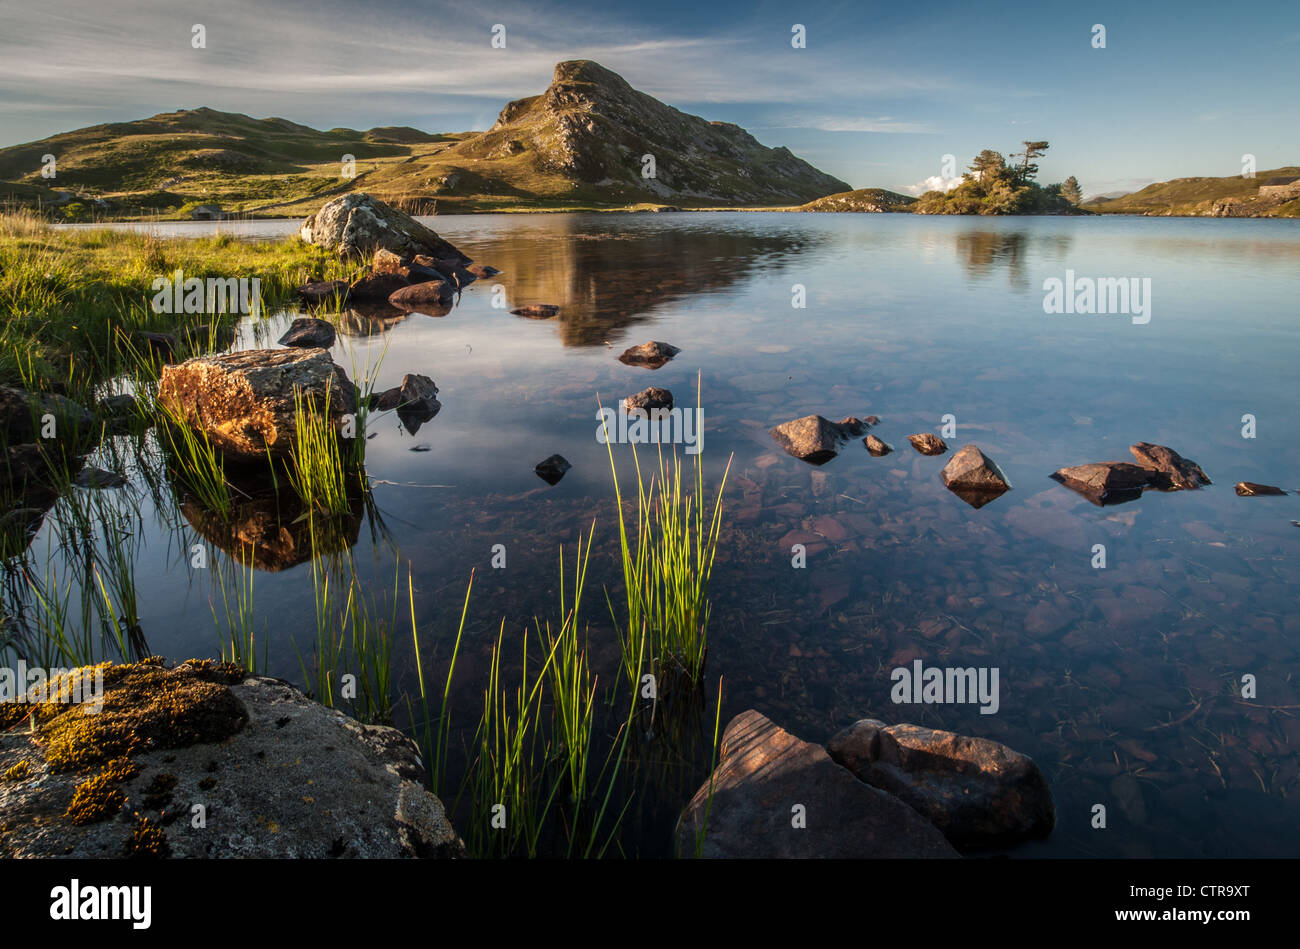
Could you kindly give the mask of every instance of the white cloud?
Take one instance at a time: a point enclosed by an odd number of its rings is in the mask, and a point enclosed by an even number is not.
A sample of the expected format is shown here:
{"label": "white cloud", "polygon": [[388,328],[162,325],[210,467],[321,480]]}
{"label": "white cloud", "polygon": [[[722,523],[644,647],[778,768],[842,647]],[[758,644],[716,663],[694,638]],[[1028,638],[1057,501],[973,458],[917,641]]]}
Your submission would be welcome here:
{"label": "white cloud", "polygon": [[904,190],[915,197],[930,191],[939,191],[946,192],[951,190],[963,182],[963,177],[948,178],[938,175],[929,177],[918,183],[905,186]]}

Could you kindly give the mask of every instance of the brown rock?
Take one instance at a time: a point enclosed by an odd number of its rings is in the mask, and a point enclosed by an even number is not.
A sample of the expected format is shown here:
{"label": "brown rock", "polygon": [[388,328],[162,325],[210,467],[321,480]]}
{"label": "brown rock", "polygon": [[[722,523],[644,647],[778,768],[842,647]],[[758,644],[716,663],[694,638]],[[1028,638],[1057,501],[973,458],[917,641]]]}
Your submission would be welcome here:
{"label": "brown rock", "polygon": [[515,315],[531,319],[550,319],[559,314],[559,306],[548,304],[530,304],[513,309],[509,312]]}
{"label": "brown rock", "polygon": [[1054,805],[1046,780],[1033,760],[997,742],[908,724],[888,725],[864,718],[836,734],[827,746],[831,757],[867,783],[899,798],[935,824],[955,846],[970,849],[1001,847],[1024,839],[1048,836],[1055,824]]}
{"label": "brown rock", "polygon": [[337,425],[345,414],[356,413],[355,390],[343,369],[333,363],[326,349],[289,349],[275,350],[249,350],[226,355],[198,357],[163,369],[158,388],[158,401],[181,421],[205,432],[216,448],[236,461],[264,461],[269,451],[273,458],[288,457],[296,432],[295,391],[327,411]]}
{"label": "brown rock", "polygon": [[933,456],[946,452],[948,447],[944,441],[933,433],[920,433],[907,436],[910,442],[916,451],[924,455]]}
{"label": "brown rock", "polygon": [[842,429],[835,423],[819,415],[810,415],[776,426],[770,430],[771,437],[789,454],[811,464],[821,465],[835,457],[845,437]]}
{"label": "brown rock", "polygon": [[897,799],[862,782],[834,762],[822,747],[798,739],[752,709],[731,720],[722,738],[719,766],[686,806],[675,831],[679,855],[699,854],[706,858],[776,859],[795,858],[951,858],[958,855],[937,829],[914,810]]}
{"label": "brown rock", "polygon": [[651,341],[627,349],[619,356],[619,360],[625,364],[641,366],[651,369],[656,369],[665,364],[682,350],[665,342]]}
{"label": "brown rock", "polygon": [[348,296],[351,301],[383,302],[388,300],[397,291],[410,285],[410,280],[398,274],[386,273],[375,274],[371,273],[359,279],[351,285]]}
{"label": "brown rock", "polygon": [[298,293],[303,300],[311,306],[337,302],[341,306],[346,302],[349,290],[349,283],[344,280],[334,280],[332,281],[311,281],[298,288]]}
{"label": "brown rock", "polygon": [[1143,442],[1138,442],[1129,448],[1139,464],[1159,473],[1160,477],[1152,478],[1152,485],[1163,490],[1178,490],[1195,489],[1212,483],[1201,468],[1194,462],[1184,458],[1176,452],[1164,446]]}
{"label": "brown rock", "polygon": [[301,317],[293,320],[288,330],[279,340],[279,344],[290,347],[327,349],[333,346],[336,338],[336,332],[332,324],[324,320],[307,317]]}
{"label": "brown rock", "polygon": [[1151,470],[1131,463],[1111,461],[1063,468],[1052,474],[1052,478],[1081,494],[1097,505],[1120,503],[1138,498],[1145,487],[1150,485],[1153,474]]}
{"label": "brown rock", "polygon": [[999,467],[974,444],[967,444],[957,451],[943,469],[941,475],[946,486],[973,507],[981,507],[1011,489],[1011,485]]}
{"label": "brown rock", "polygon": [[648,412],[655,410],[671,410],[673,406],[673,396],[669,390],[658,387],[649,387],[633,395],[626,397],[623,401],[624,411],[629,412],[638,410]]}
{"label": "brown rock", "polygon": [[430,280],[399,288],[388,297],[388,302],[399,309],[409,311],[419,310],[426,307],[442,308],[451,302],[451,288],[442,280]]}
{"label": "brown rock", "polygon": [[1242,481],[1235,485],[1236,494],[1240,496],[1277,496],[1284,495],[1288,492],[1274,486],[1261,484],[1252,482]]}
{"label": "brown rock", "polygon": [[885,456],[893,451],[892,447],[873,434],[865,437],[864,444],[869,452],[874,456],[879,457]]}

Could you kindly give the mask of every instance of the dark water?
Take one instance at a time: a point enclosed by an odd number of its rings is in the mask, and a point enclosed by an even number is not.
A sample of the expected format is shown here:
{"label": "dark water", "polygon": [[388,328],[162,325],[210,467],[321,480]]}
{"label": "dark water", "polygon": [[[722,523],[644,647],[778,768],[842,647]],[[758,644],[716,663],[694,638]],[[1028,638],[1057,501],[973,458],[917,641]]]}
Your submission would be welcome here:
{"label": "dark water", "polygon": [[[503,274],[471,286],[451,313],[376,323],[353,319],[334,356],[355,378],[377,364],[380,389],[415,371],[437,380],[443,411],[412,436],[392,413],[372,420],[367,466],[388,537],[361,529],[355,560],[380,597],[392,590],[395,563],[413,571],[418,621],[442,647],[427,671],[438,682],[470,570],[478,570],[456,700],[468,721],[479,707],[491,643],[503,618],[508,632],[557,611],[559,549],[598,521],[585,610],[602,683],[614,680],[618,655],[601,586],[617,587],[616,530],[608,456],[596,437],[596,409],[652,384],[671,389],[679,405],[700,403],[705,419],[703,462],[711,486],[734,454],[713,598],[707,723],[694,755],[630,821],[629,853],[665,854],[675,811],[705,776],[716,678],[724,677],[723,720],[752,706],[807,740],[822,741],[860,716],[921,723],[1003,741],[1040,762],[1056,796],[1059,826],[1050,840],[1018,849],[1020,856],[1295,856],[1300,850],[1300,617],[1295,610],[1300,498],[1237,498],[1231,486],[1242,479],[1300,489],[1296,358],[1300,350],[1300,228],[1288,221],[1137,219],[980,219],[743,213],[659,215],[503,215],[435,219],[439,232]],[[149,526],[136,572],[150,649],[178,658],[214,654],[212,571],[191,571],[178,533]],[[1200,463],[1215,483],[1197,492],[1150,493],[1128,505],[1100,508],[1047,478],[1059,466],[1129,458],[1128,444],[1141,440],[1167,445]],[[309,651],[314,619],[310,566],[256,575],[259,621],[271,622],[271,672],[302,681],[295,649]],[[997,667],[1001,688],[998,713],[984,716],[975,705],[893,705],[889,672],[918,658],[928,666]],[[972,441],[1001,465],[1015,489],[978,510],[947,491],[938,477],[946,459],[919,456],[906,435],[939,429],[946,414],[955,417],[954,448]],[[767,435],[771,425],[809,414],[881,416],[875,432],[897,451],[875,459],[854,439],[829,464],[814,468],[783,453]],[[1043,280],[1077,276],[1151,278],[1151,322],[1137,326],[1128,315],[1045,315]],[[656,372],[619,363],[622,349],[654,338],[679,346],[683,353]],[[558,303],[559,319],[533,322],[492,306],[496,284],[510,304]],[[574,468],[553,488],[533,474],[533,464],[558,451]],[[414,689],[414,664],[403,638],[393,652],[396,689]],[[288,314],[240,339],[278,338]],[[805,569],[792,567],[790,545],[802,539],[811,554]],[[1108,807],[1108,830],[1089,827],[1095,803]],[[492,545],[506,545],[507,568],[490,569]],[[1241,676],[1256,676],[1257,698],[1240,698]],[[806,287],[806,309],[792,308],[792,284]],[[1242,438],[1243,415],[1255,415],[1258,438]],[[1093,568],[1094,545],[1106,545],[1106,569]]]}

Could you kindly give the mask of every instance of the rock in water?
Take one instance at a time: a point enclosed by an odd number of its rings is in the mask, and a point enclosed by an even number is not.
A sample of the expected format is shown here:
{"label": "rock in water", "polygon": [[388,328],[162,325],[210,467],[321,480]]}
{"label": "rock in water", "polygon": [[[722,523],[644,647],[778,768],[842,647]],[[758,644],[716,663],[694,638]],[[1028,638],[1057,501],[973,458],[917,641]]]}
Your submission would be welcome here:
{"label": "rock in water", "polygon": [[331,200],[304,222],[300,231],[302,241],[332,250],[340,257],[370,257],[379,247],[403,256],[426,255],[436,258],[451,258],[465,264],[471,259],[434,232],[407,215],[362,192],[356,192]]}
{"label": "rock in water", "polygon": [[946,486],[973,507],[982,507],[1010,489],[1011,485],[997,464],[990,459],[974,444],[968,444],[956,452],[942,470],[941,475]]}
{"label": "rock in water", "polygon": [[410,282],[400,274],[390,273],[372,273],[361,277],[350,286],[348,294],[349,300],[356,302],[388,302],[389,298],[399,290],[410,287]]}
{"label": "rock in water", "polygon": [[163,369],[158,388],[158,402],[179,420],[206,433],[216,448],[234,460],[248,462],[264,461],[269,451],[272,458],[287,458],[294,443],[296,428],[295,391],[328,413],[335,425],[341,424],[344,415],[356,413],[355,389],[342,368],[334,364],[326,349],[289,349],[277,350],[250,350],[225,355],[198,357]]}
{"label": "rock in water", "polygon": [[[687,858],[695,853],[698,835],[702,834],[699,854],[706,858],[770,859],[797,858],[949,858],[959,856],[936,827],[904,802],[861,781],[831,759],[825,749],[789,734],[753,709],[734,717],[723,734],[718,768],[689,801],[676,827],[677,853]],[[796,805],[801,809],[807,825],[798,827]]]}
{"label": "rock in water", "polygon": [[515,315],[531,319],[550,319],[559,314],[559,305],[543,304],[530,304],[513,309],[509,312]]}
{"label": "rock in water", "polygon": [[1103,462],[1063,468],[1053,473],[1052,478],[1081,494],[1097,505],[1114,504],[1133,500],[1140,496],[1144,488],[1150,485],[1153,474],[1152,470],[1127,462]]}
{"label": "rock in water", "polygon": [[371,267],[371,274],[393,274],[403,277],[412,285],[431,281],[440,281],[444,278],[435,268],[415,262],[412,258],[404,257],[382,248],[375,251]]}
{"label": "rock in water", "polygon": [[399,309],[410,312],[431,308],[440,315],[442,310],[453,301],[453,290],[444,280],[438,279],[422,282],[399,288],[389,295],[388,302]]}
{"label": "rock in water", "polygon": [[655,410],[671,410],[673,406],[673,396],[669,390],[658,387],[650,387],[642,391],[627,397],[623,401],[624,411],[629,412],[638,410],[648,412]]}
{"label": "rock in water", "polygon": [[1184,458],[1175,451],[1164,446],[1143,442],[1139,442],[1131,446],[1130,450],[1140,465],[1158,472],[1159,477],[1152,478],[1152,485],[1163,490],[1180,490],[1195,489],[1212,483],[1201,468],[1196,463]]}
{"label": "rock in water", "polygon": [[873,434],[869,434],[864,440],[864,444],[869,452],[874,456],[879,457],[886,455],[892,452],[894,448]]}
{"label": "rock in water", "polygon": [[650,369],[658,369],[682,351],[679,348],[666,343],[655,341],[650,341],[627,349],[619,356],[619,360],[625,364],[641,366]]}
{"label": "rock in water", "polygon": [[57,394],[30,392],[22,389],[0,386],[0,443],[8,446],[45,441],[42,432],[47,423],[46,416],[52,417],[54,437],[61,444],[78,442],[92,435],[96,427],[96,421],[92,413],[78,403]]}
{"label": "rock in water", "polygon": [[564,457],[555,453],[536,465],[534,470],[536,474],[552,486],[558,483],[572,466]]}
{"label": "rock in water", "polygon": [[939,455],[947,451],[948,447],[944,441],[933,433],[920,433],[907,436],[909,441],[917,452],[929,456]]}
{"label": "rock in water", "polygon": [[1252,482],[1242,481],[1235,485],[1236,494],[1240,496],[1277,496],[1286,495],[1287,492],[1275,486],[1261,484]]}
{"label": "rock in water", "polygon": [[825,463],[836,455],[845,438],[843,428],[820,415],[810,415],[777,426],[770,430],[771,437],[789,454],[811,464],[820,465]]}
{"label": "rock in water", "polygon": [[324,320],[307,317],[301,317],[293,320],[287,332],[278,340],[279,344],[290,347],[328,349],[333,346],[336,338],[336,332],[332,324]]}
{"label": "rock in water", "polygon": [[1045,779],[1034,760],[992,740],[964,736],[908,724],[888,726],[879,721],[863,719],[836,734],[828,744],[829,756],[867,783],[902,800],[931,821],[956,846],[966,849],[1000,847],[1050,834],[1055,822],[1053,797]]}

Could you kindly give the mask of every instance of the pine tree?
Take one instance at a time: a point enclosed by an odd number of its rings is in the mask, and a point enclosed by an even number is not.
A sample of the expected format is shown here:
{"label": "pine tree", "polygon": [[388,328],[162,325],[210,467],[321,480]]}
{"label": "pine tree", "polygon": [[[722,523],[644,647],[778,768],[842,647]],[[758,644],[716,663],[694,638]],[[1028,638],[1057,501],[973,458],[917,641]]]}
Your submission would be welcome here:
{"label": "pine tree", "polygon": [[1077,179],[1073,176],[1069,176],[1064,182],[1061,187],[1061,195],[1076,206],[1081,203],[1082,197],[1081,189]]}

